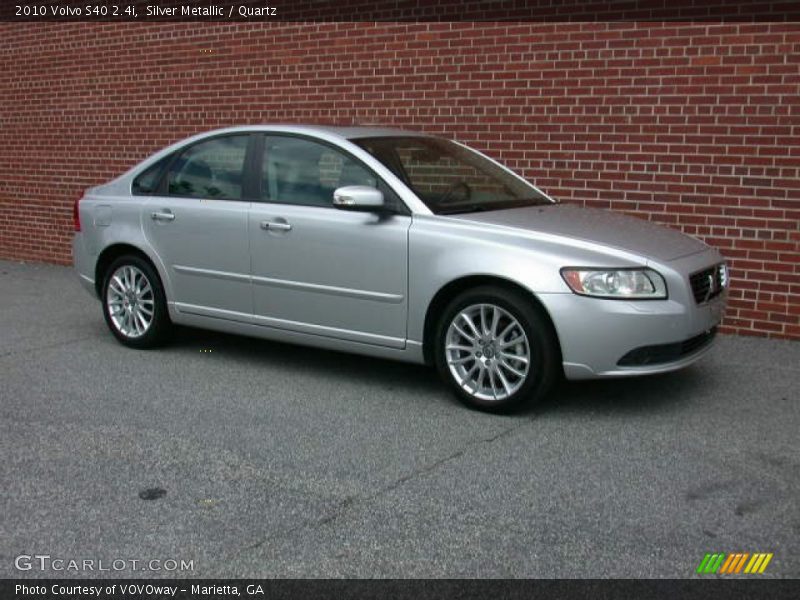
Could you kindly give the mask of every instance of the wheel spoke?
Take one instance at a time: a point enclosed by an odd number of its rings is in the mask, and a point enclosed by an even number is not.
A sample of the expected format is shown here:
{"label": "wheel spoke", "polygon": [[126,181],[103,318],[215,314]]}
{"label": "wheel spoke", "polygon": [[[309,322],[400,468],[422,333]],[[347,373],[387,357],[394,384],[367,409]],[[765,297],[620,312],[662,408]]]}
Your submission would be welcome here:
{"label": "wheel spoke", "polygon": [[472,319],[465,311],[460,314],[462,320],[466,322],[471,332],[473,332],[474,338],[480,338],[481,336]]}
{"label": "wheel spoke", "polygon": [[500,311],[497,307],[493,307],[492,321],[491,323],[489,332],[493,339],[497,340],[497,329],[499,324],[500,318]]}
{"label": "wheel spoke", "polygon": [[516,337],[509,341],[498,344],[498,349],[504,349],[511,346],[518,344],[524,341],[526,336],[521,335]]}
{"label": "wheel spoke", "polygon": [[510,395],[512,392],[512,388],[510,384],[506,378],[503,374],[501,369],[497,366],[494,366],[495,372],[499,379],[505,391],[506,395]]}
{"label": "wheel spoke", "polygon": [[527,375],[523,372],[518,370],[510,365],[504,361],[499,361],[500,366],[501,366],[511,373],[520,378],[523,378]]}
{"label": "wheel spoke", "polygon": [[462,385],[465,385],[473,387],[474,391],[477,392],[477,387],[474,382],[474,378],[473,377],[474,373],[480,369],[480,362],[476,361],[474,365],[467,371],[462,380]]}
{"label": "wheel spoke", "polygon": [[111,278],[110,285],[114,292],[121,296],[124,295],[125,285],[120,276],[116,275]]}
{"label": "wheel spoke", "polygon": [[494,368],[491,367],[487,369],[489,377],[489,383],[493,397],[497,401],[497,397],[496,384],[495,379]]}
{"label": "wheel spoke", "polygon": [[479,362],[479,368],[480,368],[478,377],[476,381],[476,387],[475,385],[476,392],[483,388],[483,384],[486,374],[486,370]]}
{"label": "wheel spoke", "polygon": [[482,335],[485,336],[489,334],[489,328],[487,314],[487,305],[481,305],[480,310],[480,320]]}
{"label": "wheel spoke", "polygon": [[529,362],[528,358],[522,355],[512,354],[505,352],[499,352],[499,356],[504,359],[517,361],[527,365]]}
{"label": "wheel spoke", "polygon": [[518,325],[516,321],[512,320],[502,331],[500,334],[495,337],[500,342]]}
{"label": "wheel spoke", "polygon": [[456,322],[453,322],[452,326],[459,335],[465,339],[472,342],[476,340],[475,336],[472,335],[463,330]]}
{"label": "wheel spoke", "polygon": [[463,351],[470,352],[474,349],[470,346],[469,346],[458,344],[448,344],[446,347],[447,350],[458,350]]}
{"label": "wheel spoke", "polygon": [[474,356],[470,355],[464,357],[451,359],[448,360],[448,364],[454,365],[459,364],[464,364],[464,363],[477,360]]}

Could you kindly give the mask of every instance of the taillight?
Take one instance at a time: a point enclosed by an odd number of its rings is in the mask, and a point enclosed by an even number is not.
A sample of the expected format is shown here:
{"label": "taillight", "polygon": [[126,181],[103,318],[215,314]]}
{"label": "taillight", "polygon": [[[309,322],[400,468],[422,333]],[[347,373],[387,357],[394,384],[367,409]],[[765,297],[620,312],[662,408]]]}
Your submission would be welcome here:
{"label": "taillight", "polygon": [[80,200],[82,199],[82,195],[75,200],[73,207],[73,214],[74,232],[81,232],[81,227],[79,207]]}

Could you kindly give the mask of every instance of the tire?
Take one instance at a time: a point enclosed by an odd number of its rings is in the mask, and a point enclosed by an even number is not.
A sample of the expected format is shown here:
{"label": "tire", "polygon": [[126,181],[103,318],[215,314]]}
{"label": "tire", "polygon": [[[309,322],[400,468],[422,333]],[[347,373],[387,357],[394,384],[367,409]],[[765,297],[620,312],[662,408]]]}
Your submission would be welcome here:
{"label": "tire", "polygon": [[101,299],[105,321],[114,336],[124,345],[132,348],[143,349],[157,347],[165,342],[171,329],[171,323],[168,313],[165,294],[158,274],[148,261],[136,255],[125,255],[115,259],[106,271],[101,290]]}
{"label": "tire", "polygon": [[465,405],[479,410],[498,413],[509,412],[535,403],[545,398],[560,374],[560,353],[558,341],[551,323],[530,298],[514,291],[495,286],[482,286],[463,292],[452,300],[443,312],[437,327],[435,341],[435,363],[438,373]]}

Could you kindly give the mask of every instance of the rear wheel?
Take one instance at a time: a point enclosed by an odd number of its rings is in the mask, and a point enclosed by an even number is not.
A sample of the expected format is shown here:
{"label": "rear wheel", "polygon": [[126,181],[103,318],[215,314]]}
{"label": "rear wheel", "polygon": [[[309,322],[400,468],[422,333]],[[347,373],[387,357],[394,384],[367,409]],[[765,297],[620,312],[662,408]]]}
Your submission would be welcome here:
{"label": "rear wheel", "polygon": [[125,255],[115,260],[107,270],[102,289],[102,297],[104,316],[107,324],[114,336],[126,346],[143,349],[160,345],[165,340],[171,325],[167,309],[164,291],[157,273],[147,261],[135,255]]}
{"label": "rear wheel", "polygon": [[492,286],[484,286],[463,293],[454,299],[444,311],[437,330],[436,365],[441,377],[446,381],[464,403],[472,407],[491,412],[506,412],[541,399],[547,394],[557,377],[559,358],[557,340],[548,319],[541,314],[530,299],[512,291]]}

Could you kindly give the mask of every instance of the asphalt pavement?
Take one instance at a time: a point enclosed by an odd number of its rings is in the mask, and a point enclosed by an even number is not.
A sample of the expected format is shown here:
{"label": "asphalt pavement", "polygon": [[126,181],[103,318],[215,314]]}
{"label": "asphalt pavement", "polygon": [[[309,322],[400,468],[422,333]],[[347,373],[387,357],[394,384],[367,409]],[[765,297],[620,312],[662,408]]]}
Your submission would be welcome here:
{"label": "asphalt pavement", "polygon": [[[683,372],[633,380],[562,384],[547,403],[515,416],[491,416],[466,409],[423,367],[181,328],[170,346],[150,352],[122,348],[106,329],[98,302],[82,290],[71,268],[0,261],[0,577],[176,577],[691,577],[706,552],[766,552],[775,554],[762,577],[800,577],[800,343],[723,336],[707,358]],[[69,570],[70,559],[93,560],[95,571]],[[192,570],[166,570],[171,560],[191,562]],[[107,567],[126,560],[124,570],[97,571],[100,561]],[[59,572],[40,563],[64,559]],[[141,571],[153,559],[160,571]]]}

